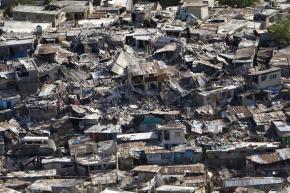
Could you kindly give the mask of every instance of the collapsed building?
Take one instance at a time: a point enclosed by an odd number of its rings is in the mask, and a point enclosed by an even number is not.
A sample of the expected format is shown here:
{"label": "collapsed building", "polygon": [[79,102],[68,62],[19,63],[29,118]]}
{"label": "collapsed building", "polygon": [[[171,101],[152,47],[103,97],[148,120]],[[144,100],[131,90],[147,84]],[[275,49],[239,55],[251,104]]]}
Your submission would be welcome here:
{"label": "collapsed building", "polygon": [[286,1],[257,2],[255,6],[245,8],[229,7],[218,5],[217,1],[185,0],[174,6],[164,7],[164,2],[150,2],[126,0],[83,0],[73,1],[63,1],[39,2],[39,5],[19,5],[12,8],[12,16],[9,20],[4,18],[0,26],[0,175],[1,181],[0,192],[58,193],[63,192],[88,193],[127,193],[134,192],[151,193],[186,192],[190,193],[289,192],[289,164],[290,126],[289,95],[290,91],[289,76],[289,47],[278,49],[267,29],[289,12],[290,4]]}

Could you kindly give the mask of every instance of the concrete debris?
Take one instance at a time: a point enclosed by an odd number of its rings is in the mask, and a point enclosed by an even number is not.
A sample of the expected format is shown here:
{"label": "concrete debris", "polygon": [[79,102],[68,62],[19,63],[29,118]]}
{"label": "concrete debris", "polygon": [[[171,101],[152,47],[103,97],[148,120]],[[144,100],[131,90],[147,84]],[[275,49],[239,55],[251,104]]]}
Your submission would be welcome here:
{"label": "concrete debris", "polygon": [[289,106],[290,84],[289,58],[290,48],[277,43],[267,28],[287,16],[290,10],[290,3],[285,0],[255,1],[255,5],[244,8],[226,6],[215,0],[182,0],[176,4],[172,1],[112,0],[78,0],[38,1],[31,5],[24,2],[15,6],[14,1],[0,0],[3,13],[0,23],[0,175],[1,181],[0,192],[7,193],[29,192],[34,193],[129,193],[133,192],[152,193],[174,192],[211,193],[289,192],[290,170],[290,110]]}

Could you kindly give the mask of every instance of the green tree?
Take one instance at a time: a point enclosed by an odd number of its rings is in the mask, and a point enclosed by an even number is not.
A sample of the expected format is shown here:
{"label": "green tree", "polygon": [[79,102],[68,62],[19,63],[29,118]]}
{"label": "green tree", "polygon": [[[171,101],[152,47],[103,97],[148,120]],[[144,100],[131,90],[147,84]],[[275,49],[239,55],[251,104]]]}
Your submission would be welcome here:
{"label": "green tree", "polygon": [[271,34],[274,40],[275,40],[279,47],[281,47],[289,45],[290,41],[290,20],[289,18],[278,21],[276,24],[275,24],[269,27],[268,28],[269,33]]}
{"label": "green tree", "polygon": [[219,4],[222,5],[227,5],[233,7],[240,7],[238,8],[246,7],[254,5],[255,2],[257,2],[257,0],[219,0]]}

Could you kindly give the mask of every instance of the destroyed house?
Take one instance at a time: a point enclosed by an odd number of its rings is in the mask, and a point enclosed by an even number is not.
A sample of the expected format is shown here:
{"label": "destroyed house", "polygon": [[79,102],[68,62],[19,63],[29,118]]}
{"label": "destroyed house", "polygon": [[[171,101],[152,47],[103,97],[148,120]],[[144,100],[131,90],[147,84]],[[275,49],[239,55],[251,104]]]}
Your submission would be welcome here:
{"label": "destroyed house", "polygon": [[114,169],[116,168],[117,160],[116,161],[116,156],[113,155],[109,156],[102,156],[95,154],[91,154],[87,155],[79,156],[75,158],[75,162],[77,166],[76,168],[76,172],[80,175],[88,175],[92,172],[109,170]]}
{"label": "destroyed house", "polygon": [[272,2],[272,7],[276,8],[274,9],[279,9],[281,14],[282,14],[283,19],[288,16],[286,15],[290,13],[290,6],[289,2],[286,1],[288,0],[284,1],[286,0],[281,0],[283,1],[278,2],[280,1],[276,2]]}
{"label": "destroyed house", "polygon": [[238,97],[238,104],[246,106],[253,106],[258,103],[263,103],[263,102],[271,100],[271,93],[267,92],[267,90],[250,90],[247,92],[241,93]]}
{"label": "destroyed house", "polygon": [[99,186],[101,185],[105,187],[110,187],[117,183],[118,178],[116,170],[107,170],[109,171],[99,172],[101,171],[92,172],[90,173],[90,177],[93,185],[97,185]]}
{"label": "destroyed house", "polygon": [[230,121],[232,122],[242,120],[247,120],[253,117],[252,113],[249,110],[246,106],[228,106],[227,109],[227,113],[226,118]]}
{"label": "destroyed house", "polygon": [[55,62],[57,53],[59,52],[60,46],[53,45],[39,44],[36,48],[36,49],[34,53],[38,59],[39,59],[50,62]]}
{"label": "destroyed house", "polygon": [[136,4],[135,4],[133,9],[131,15],[132,22],[138,25],[142,26],[145,21],[149,22],[152,16],[152,11],[157,9],[157,8],[159,4],[155,3],[138,3]]}
{"label": "destroyed house", "polygon": [[198,73],[204,73],[209,76],[213,76],[218,73],[222,71],[223,67],[223,64],[221,63],[213,64],[210,62],[206,60],[200,59],[202,60],[198,60],[194,61],[194,62],[193,72]]}
{"label": "destroyed house", "polygon": [[134,32],[129,33],[125,35],[125,44],[128,45],[132,46],[132,47],[140,50],[144,50],[150,53],[152,48],[151,48],[152,46],[151,45],[158,36],[158,32],[156,29],[150,28],[145,28],[147,29],[140,28],[142,29],[137,28]]}
{"label": "destroyed house", "polygon": [[153,177],[159,173],[162,168],[161,166],[155,165],[139,165],[141,166],[137,166],[132,170],[131,170],[133,173],[138,175],[138,183],[147,182],[153,178]]}
{"label": "destroyed house", "polygon": [[117,135],[121,133],[122,133],[121,126],[119,125],[115,125],[109,124],[111,125],[94,125],[88,128],[84,131],[84,133],[89,135],[92,140],[96,142],[103,141],[112,140],[117,139]]}
{"label": "destroyed house", "polygon": [[34,93],[37,91],[38,81],[38,72],[37,67],[33,59],[29,58],[20,58],[22,59],[18,59],[19,65],[17,64],[15,68],[15,75],[17,86],[22,96],[26,96],[30,94]]}
{"label": "destroyed house", "polygon": [[75,170],[75,164],[72,158],[70,157],[55,157],[57,158],[50,157],[46,157],[42,159],[41,160],[41,165],[43,169],[48,170],[52,169],[56,169],[58,175],[63,176],[72,176],[76,175]]}
{"label": "destroyed house", "polygon": [[233,67],[234,71],[240,74],[245,74],[249,71],[248,70],[252,68],[254,63],[254,59],[256,51],[256,46],[258,45],[252,45],[250,46],[238,48],[234,56],[233,63]]}
{"label": "destroyed house", "polygon": [[289,147],[284,149],[278,149],[274,152],[271,153],[255,154],[247,157],[247,170],[249,174],[249,175],[258,176],[256,175],[265,176],[286,176],[289,172],[289,168],[288,168],[290,157],[290,151]]}
{"label": "destroyed house", "polygon": [[89,137],[81,136],[77,136],[79,137],[74,137],[68,141],[70,155],[73,156],[74,163],[76,164],[75,171],[78,175],[84,176],[85,175],[89,175],[93,171],[98,171],[102,170],[102,171],[116,168],[116,143],[113,141],[105,141],[97,143],[93,142]]}
{"label": "destroyed house", "polygon": [[272,67],[272,68],[265,70],[256,71],[252,71],[249,73],[250,83],[254,88],[259,89],[264,89],[281,85],[281,70],[280,68]]}
{"label": "destroyed house", "polygon": [[56,99],[50,100],[41,99],[41,97],[40,97],[33,100],[27,100],[24,105],[24,108],[27,113],[26,115],[29,119],[34,120],[48,120],[57,115],[58,109],[58,103]]}
{"label": "destroyed house", "polygon": [[156,94],[160,91],[162,81],[166,78],[166,75],[165,70],[167,67],[164,62],[160,61],[155,61],[153,62],[141,63],[141,64],[129,66],[127,68],[128,78],[128,82],[131,87],[132,91],[143,94]]}
{"label": "destroyed house", "polygon": [[[146,142],[140,141],[136,141],[134,142],[130,142],[118,143],[117,147],[118,155],[118,164],[120,169],[125,170],[132,169],[137,165],[141,165],[146,163],[146,159],[142,159],[142,155],[144,158],[144,154],[137,154],[133,151],[131,150],[136,149],[144,149],[146,144]],[[162,147],[158,147],[161,149],[162,149]],[[153,146],[149,146],[147,147],[151,147]]]}
{"label": "destroyed house", "polygon": [[202,73],[183,73],[176,77],[170,77],[170,78],[166,83],[169,85],[159,93],[162,99],[165,104],[175,104],[182,105],[187,104],[191,104],[195,101],[192,101],[191,94],[195,91],[202,88],[205,88],[207,81],[208,83],[208,78]]}
{"label": "destroyed house", "polygon": [[174,63],[174,62],[180,55],[182,49],[181,45],[180,45],[176,43],[170,43],[161,48],[154,51],[154,53],[153,57],[158,60],[161,60],[169,64]]}
{"label": "destroyed house", "polygon": [[6,109],[11,109],[16,106],[16,104],[20,103],[21,99],[21,97],[18,92],[18,91],[11,89],[7,90],[0,90],[0,111]]}
{"label": "destroyed house", "polygon": [[1,125],[0,128],[0,154],[1,156],[5,155],[6,151],[5,138],[5,133],[7,133],[6,131],[9,129],[5,128]]}
{"label": "destroyed house", "polygon": [[180,124],[173,124],[171,125],[157,125],[157,128],[156,128],[158,135],[159,140],[161,145],[166,147],[183,144],[186,142],[185,135],[186,131],[186,127],[184,125]]}
{"label": "destroyed house", "polygon": [[71,157],[72,156],[78,156],[85,155],[89,154],[96,153],[96,148],[97,144],[90,140],[90,138],[86,136],[77,136],[68,140],[69,149]]}
{"label": "destroyed house", "polygon": [[39,80],[41,83],[45,83],[47,82],[56,80],[62,78],[64,76],[62,71],[61,69],[61,65],[57,63],[47,63],[38,67]]}
{"label": "destroyed house", "polygon": [[289,57],[290,51],[290,47],[286,47],[286,48],[278,50],[274,50],[273,52],[273,56],[268,64],[272,67],[280,68],[281,70],[281,76],[284,77],[288,77],[290,75],[289,60],[288,55]]}
{"label": "destroyed house", "polygon": [[48,5],[47,7],[41,6],[21,5],[19,5],[12,10],[13,19],[17,21],[23,21],[42,22],[47,22],[52,23],[52,24],[53,27],[57,26],[64,21],[65,21],[65,14],[62,9],[56,10],[51,9]]}
{"label": "destroyed house", "polygon": [[30,55],[31,51],[33,50],[34,38],[24,38],[22,39],[9,39],[0,41],[0,58],[3,59],[10,59],[22,57],[26,57],[26,56]]}
{"label": "destroyed house", "polygon": [[0,89],[1,91],[8,90],[15,90],[16,86],[16,82],[15,78],[14,67],[13,62],[9,63],[0,63]]}
{"label": "destroyed house", "polygon": [[90,1],[74,1],[66,0],[64,1],[57,1],[50,3],[50,6],[55,6],[61,8],[65,14],[67,20],[78,20],[85,19],[89,17],[91,13],[93,8]]}
{"label": "destroyed house", "polygon": [[55,153],[56,147],[54,141],[55,140],[48,138],[50,137],[36,136],[26,136],[22,138],[21,138],[18,146],[16,146],[17,148],[12,150],[11,154],[15,156],[23,157],[28,156],[26,157],[32,156],[30,157],[37,156],[49,156],[53,154],[54,151]]}
{"label": "destroyed house", "polygon": [[221,25],[218,26],[217,34],[228,35],[232,35],[238,32],[240,32],[247,26],[248,22],[249,21],[243,20],[231,19]]}
{"label": "destroyed house", "polygon": [[122,51],[119,55],[115,62],[114,63],[111,69],[112,72],[118,75],[123,75],[126,67],[130,65],[138,65],[139,63],[139,59],[134,56],[128,53],[129,52]]}
{"label": "destroyed house", "polygon": [[187,33],[189,29],[188,28],[184,26],[172,25],[165,25],[161,30],[165,32],[167,36],[171,37],[175,37],[178,38],[182,36],[182,35]]}
{"label": "destroyed house", "polygon": [[246,157],[257,153],[258,152],[262,153],[269,152],[274,152],[278,147],[279,143],[270,143],[264,142],[266,143],[260,142],[255,143],[247,142],[243,142],[239,144],[237,144],[237,143],[231,146],[226,146],[222,148],[213,150],[206,150],[207,159],[209,165],[218,167],[219,166],[223,166],[233,168],[237,168],[241,169],[241,166],[246,166]]}
{"label": "destroyed house", "polygon": [[198,92],[195,94],[194,99],[195,99],[198,106],[202,106],[210,104],[214,109],[222,108],[226,106],[234,97],[237,93],[237,90],[242,86],[240,85],[231,85],[227,86],[221,87],[210,89],[212,90],[206,90]]}
{"label": "destroyed house", "polygon": [[6,73],[11,72],[15,69],[12,67],[14,67],[12,62],[5,61],[1,61],[0,64],[0,73],[6,72]]}
{"label": "destroyed house", "polygon": [[[11,96],[14,95],[13,92],[16,94],[13,90],[16,90],[16,86],[15,73],[13,72],[0,72],[0,91],[3,92],[2,97],[2,98],[6,98]],[[18,92],[17,93],[18,95]]]}
{"label": "destroyed house", "polygon": [[267,27],[267,26],[271,25],[276,22],[280,19],[279,10],[275,9],[261,9],[259,12],[254,14],[254,21],[258,21],[263,22],[263,27]]}

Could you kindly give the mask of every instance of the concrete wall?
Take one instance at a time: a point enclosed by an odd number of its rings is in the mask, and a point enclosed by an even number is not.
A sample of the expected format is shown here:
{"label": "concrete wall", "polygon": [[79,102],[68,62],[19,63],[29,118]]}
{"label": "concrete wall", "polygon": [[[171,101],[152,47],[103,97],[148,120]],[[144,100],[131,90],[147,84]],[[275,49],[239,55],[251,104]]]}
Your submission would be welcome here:
{"label": "concrete wall", "polygon": [[225,91],[215,92],[210,94],[205,96],[205,95],[198,94],[195,98],[195,99],[199,106],[209,105],[210,104],[213,108],[224,107],[228,104],[228,100],[232,98],[235,94],[235,91],[233,90],[223,90]]}
{"label": "concrete wall", "polygon": [[158,153],[154,153],[150,154],[146,154],[147,162],[148,164],[152,164],[165,165],[169,164],[171,159],[171,153],[162,153],[164,154]]}
{"label": "concrete wall", "polygon": [[6,109],[10,109],[14,107],[17,103],[18,102],[20,102],[21,101],[20,96],[18,97],[6,99],[0,99],[0,110]]}
{"label": "concrete wall", "polygon": [[[169,129],[165,131],[162,131],[163,135],[163,140],[161,141],[161,145],[173,145],[184,144],[186,142],[185,138],[185,134],[183,129]],[[169,139],[167,140],[164,139],[164,132],[169,132]]]}
{"label": "concrete wall", "polygon": [[24,44],[20,45],[15,45],[6,46],[4,45],[0,47],[0,58],[5,59],[15,58],[24,57],[28,55],[29,53],[28,51],[33,49],[32,44]]}
{"label": "concrete wall", "polygon": [[257,88],[258,89],[263,89],[268,87],[280,85],[281,83],[281,72],[280,70],[278,71],[269,73],[265,74],[267,73],[261,75],[257,75],[258,79],[258,82],[252,82],[253,86]]}
{"label": "concrete wall", "polygon": [[6,90],[10,88],[11,90],[11,88],[15,88],[16,84],[15,80],[3,79],[5,78],[1,79],[0,80],[0,90]]}
{"label": "concrete wall", "polygon": [[190,13],[194,15],[198,18],[202,20],[205,19],[209,18],[208,17],[208,6],[188,6],[187,8],[186,6],[188,13]]}
{"label": "concrete wall", "polygon": [[179,152],[157,153],[146,153],[147,163],[150,164],[164,165],[175,164],[191,164],[196,163],[201,161],[202,157],[202,152],[195,152],[192,150],[188,150]]}
{"label": "concrete wall", "polygon": [[17,21],[24,21],[41,22],[51,22],[53,27],[58,26],[61,22],[65,20],[65,14],[62,12],[57,15],[46,14],[30,12],[31,13],[21,12],[13,11],[13,19]]}
{"label": "concrete wall", "polygon": [[[57,174],[63,176],[69,175],[68,176],[74,175],[72,176],[76,175],[75,167],[74,163],[63,163],[57,162],[59,163],[53,163],[43,164],[43,168],[46,170],[52,169],[56,169],[57,170]],[[64,167],[65,166],[67,167]]]}

